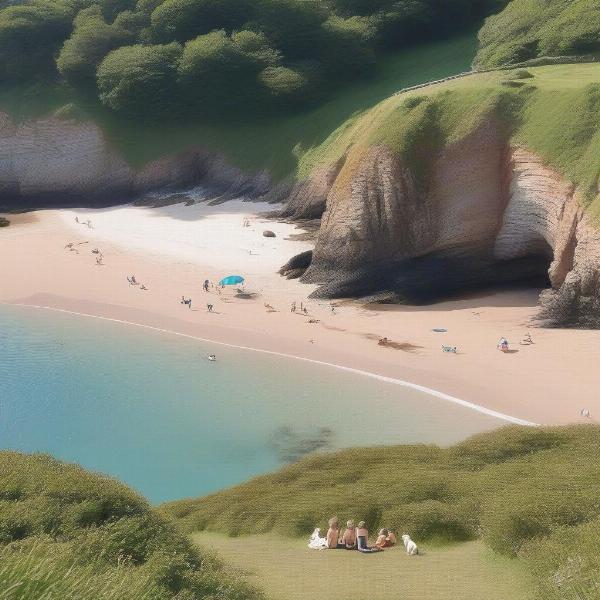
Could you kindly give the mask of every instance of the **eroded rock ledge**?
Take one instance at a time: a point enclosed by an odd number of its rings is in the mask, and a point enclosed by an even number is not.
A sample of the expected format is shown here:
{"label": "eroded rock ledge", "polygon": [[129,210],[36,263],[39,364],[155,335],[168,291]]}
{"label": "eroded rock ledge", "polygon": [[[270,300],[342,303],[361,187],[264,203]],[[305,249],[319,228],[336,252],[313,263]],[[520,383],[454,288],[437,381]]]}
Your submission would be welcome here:
{"label": "eroded rock ledge", "polygon": [[292,193],[285,216],[321,216],[321,224],[312,258],[301,280],[321,284],[315,295],[328,298],[366,296],[390,292],[397,300],[424,301],[470,288],[527,281],[549,287],[541,296],[541,317],[547,325],[589,326],[600,327],[600,229],[593,225],[578,199],[577,190],[529,150],[509,145],[493,122],[488,120],[464,139],[445,148],[432,162],[430,182],[423,192],[410,168],[385,146],[353,147],[340,165],[320,171],[313,180],[299,184]]}
{"label": "eroded rock ledge", "polygon": [[53,117],[16,124],[4,113],[0,113],[0,209],[28,208],[74,204],[103,205],[123,203],[151,191],[163,188],[178,189],[200,184],[226,196],[261,196],[267,192],[271,183],[267,172],[249,175],[227,164],[223,157],[208,152],[200,147],[191,147],[182,152],[158,159],[138,169],[129,165],[116,149],[108,143],[100,128],[92,122],[76,122]]}

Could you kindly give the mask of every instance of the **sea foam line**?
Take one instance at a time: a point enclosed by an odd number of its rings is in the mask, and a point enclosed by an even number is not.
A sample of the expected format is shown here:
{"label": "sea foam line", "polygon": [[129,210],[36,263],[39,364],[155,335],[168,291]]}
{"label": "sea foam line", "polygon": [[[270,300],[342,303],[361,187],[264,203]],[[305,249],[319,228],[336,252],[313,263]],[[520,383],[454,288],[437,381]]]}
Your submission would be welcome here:
{"label": "sea foam line", "polygon": [[419,391],[442,400],[453,403],[486,415],[514,424],[535,427],[539,424],[499,412],[428,387],[404,380],[342,365],[270,350],[239,345],[211,339],[135,322],[48,306],[35,305],[22,303],[12,303],[0,302],[6,305],[47,310],[138,327],[147,329],[167,334],[241,350],[250,351],[297,360],[333,368]]}

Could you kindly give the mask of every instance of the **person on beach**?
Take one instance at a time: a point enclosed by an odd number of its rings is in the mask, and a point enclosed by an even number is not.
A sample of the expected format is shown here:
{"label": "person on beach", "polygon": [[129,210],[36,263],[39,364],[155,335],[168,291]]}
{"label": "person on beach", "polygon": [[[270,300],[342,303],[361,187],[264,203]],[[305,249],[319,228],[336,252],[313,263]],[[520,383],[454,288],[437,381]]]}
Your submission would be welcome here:
{"label": "person on beach", "polygon": [[394,546],[396,543],[396,536],[389,529],[384,528],[379,531],[378,537],[375,543],[375,547],[382,549]]}
{"label": "person on beach", "polygon": [[291,303],[291,312],[294,313],[295,313],[296,309],[296,303],[295,301]]}
{"label": "person on beach", "polygon": [[212,312],[213,308],[213,304],[207,304],[207,308],[208,312]]}
{"label": "person on beach", "polygon": [[96,259],[96,264],[99,266],[103,266],[103,261],[102,256],[97,256]]}
{"label": "person on beach", "polygon": [[358,551],[365,553],[369,553],[381,551],[383,550],[381,548],[371,547],[368,546],[368,531],[366,527],[366,523],[364,521],[360,521],[356,532],[357,538],[357,547]]}
{"label": "person on beach", "polygon": [[340,544],[339,527],[339,521],[337,517],[333,517],[328,521],[329,527],[326,537],[327,541],[327,548],[331,549],[335,549],[341,546]]}
{"label": "person on beach", "polygon": [[509,351],[509,344],[507,339],[503,337],[499,340],[499,341],[497,346],[498,350],[505,353]]}
{"label": "person on beach", "polygon": [[341,543],[345,549],[352,550],[356,549],[357,538],[356,533],[356,527],[353,520],[348,520],[343,534],[341,539]]}
{"label": "person on beach", "polygon": [[397,539],[395,535],[392,530],[388,529],[388,533],[386,538],[388,547],[395,546],[397,542]]}
{"label": "person on beach", "polygon": [[205,292],[208,292],[210,283],[208,279],[204,281],[203,288]]}

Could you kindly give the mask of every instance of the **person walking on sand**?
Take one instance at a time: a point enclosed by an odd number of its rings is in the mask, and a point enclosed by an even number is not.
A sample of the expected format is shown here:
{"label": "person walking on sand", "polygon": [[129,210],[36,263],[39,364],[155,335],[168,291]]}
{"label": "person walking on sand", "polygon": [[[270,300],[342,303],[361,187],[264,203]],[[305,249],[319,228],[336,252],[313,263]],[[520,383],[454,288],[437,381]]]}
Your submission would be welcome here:
{"label": "person walking on sand", "polygon": [[75,216],[75,222],[79,224],[79,221],[78,216]]}
{"label": "person walking on sand", "polygon": [[213,308],[213,304],[207,304],[207,308],[208,312],[212,312]]}
{"label": "person walking on sand", "polygon": [[295,301],[291,303],[291,312],[294,313],[295,313],[296,309],[296,303]]}
{"label": "person walking on sand", "polygon": [[208,279],[207,278],[204,282],[203,287],[204,291],[207,292],[208,292],[210,283]]}

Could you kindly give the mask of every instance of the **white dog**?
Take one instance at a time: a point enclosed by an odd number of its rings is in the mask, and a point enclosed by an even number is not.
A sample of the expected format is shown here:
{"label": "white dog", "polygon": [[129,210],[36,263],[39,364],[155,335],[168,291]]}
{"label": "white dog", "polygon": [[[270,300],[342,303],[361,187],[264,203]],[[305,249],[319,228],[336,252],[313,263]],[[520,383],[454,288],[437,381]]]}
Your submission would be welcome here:
{"label": "white dog", "polygon": [[416,543],[412,540],[408,534],[404,534],[401,536],[407,553],[409,555],[418,555],[419,552]]}

